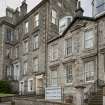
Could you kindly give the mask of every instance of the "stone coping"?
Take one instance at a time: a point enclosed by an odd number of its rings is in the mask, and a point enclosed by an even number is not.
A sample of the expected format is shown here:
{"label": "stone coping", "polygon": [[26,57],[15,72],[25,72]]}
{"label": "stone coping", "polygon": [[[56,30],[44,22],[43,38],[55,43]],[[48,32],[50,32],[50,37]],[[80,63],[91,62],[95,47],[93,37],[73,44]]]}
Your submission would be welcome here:
{"label": "stone coping", "polygon": [[15,100],[23,100],[36,102],[34,101],[38,102],[49,103],[50,103],[62,105],[75,105],[71,103],[67,103],[57,102],[48,101],[44,100],[46,101],[39,100],[35,99],[37,100],[33,99],[23,98],[15,98]]}

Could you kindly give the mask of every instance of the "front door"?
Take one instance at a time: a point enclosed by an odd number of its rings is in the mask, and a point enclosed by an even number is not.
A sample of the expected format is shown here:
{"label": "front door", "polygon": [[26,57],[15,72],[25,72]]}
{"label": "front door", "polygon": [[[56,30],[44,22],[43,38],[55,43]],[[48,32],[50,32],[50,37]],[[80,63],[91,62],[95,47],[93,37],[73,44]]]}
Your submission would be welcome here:
{"label": "front door", "polygon": [[38,95],[42,95],[43,93],[43,80],[42,76],[37,76],[36,79],[36,94]]}

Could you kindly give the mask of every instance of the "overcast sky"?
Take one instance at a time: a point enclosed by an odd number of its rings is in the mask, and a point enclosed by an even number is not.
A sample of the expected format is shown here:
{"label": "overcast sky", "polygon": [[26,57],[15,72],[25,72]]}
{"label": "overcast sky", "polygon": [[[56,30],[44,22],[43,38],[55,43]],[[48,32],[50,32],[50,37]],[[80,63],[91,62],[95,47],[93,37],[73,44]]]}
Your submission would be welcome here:
{"label": "overcast sky", "polygon": [[[5,8],[8,6],[15,9],[15,8],[20,6],[22,1],[24,0],[0,0],[0,9],[1,13],[0,11],[0,17],[5,15]],[[92,14],[91,1],[93,0],[81,0],[81,2],[82,6],[85,11],[84,15],[87,16],[91,16]],[[38,4],[41,0],[27,0],[28,7],[28,11],[29,11]]]}

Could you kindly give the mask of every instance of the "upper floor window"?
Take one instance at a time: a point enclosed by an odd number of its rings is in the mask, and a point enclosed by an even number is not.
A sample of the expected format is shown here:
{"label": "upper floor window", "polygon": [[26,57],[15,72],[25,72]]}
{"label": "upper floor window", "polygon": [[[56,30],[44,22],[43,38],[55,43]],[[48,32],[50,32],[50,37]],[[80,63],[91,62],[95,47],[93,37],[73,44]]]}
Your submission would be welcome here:
{"label": "upper floor window", "polygon": [[14,80],[19,80],[20,74],[20,65],[21,64],[17,63],[15,64],[14,65]]}
{"label": "upper floor window", "polygon": [[15,32],[17,33],[15,35],[17,36],[15,36],[17,41],[18,40],[19,40],[20,28],[17,28]]}
{"label": "upper floor window", "polygon": [[12,47],[8,50],[11,50],[9,52],[9,56],[12,57],[13,53],[13,48]]}
{"label": "upper floor window", "polygon": [[68,56],[71,54],[72,54],[72,38],[68,38],[70,39],[66,39],[65,42],[65,55]]}
{"label": "upper floor window", "polygon": [[39,71],[38,70],[39,65],[38,62],[38,58],[34,58],[36,59],[33,59],[34,71],[35,72]]}
{"label": "upper floor window", "polygon": [[25,34],[29,32],[29,22],[27,22],[29,21],[25,22]]}
{"label": "upper floor window", "polygon": [[15,57],[18,58],[19,56],[19,46],[15,47]]}
{"label": "upper floor window", "polygon": [[6,66],[7,77],[10,77],[12,74],[11,67],[10,66]]}
{"label": "upper floor window", "polygon": [[39,26],[39,14],[36,14],[34,18],[34,27],[35,27]]}
{"label": "upper floor window", "polygon": [[24,72],[23,70],[25,76],[26,72],[27,74],[28,67],[28,63],[26,62],[24,62],[23,68]]}
{"label": "upper floor window", "polygon": [[28,41],[24,41],[24,53],[28,53],[29,49],[29,45]]}
{"label": "upper floor window", "polygon": [[72,65],[70,63],[66,63],[68,64],[65,64],[66,76],[66,83],[72,83],[73,79],[72,69]]}
{"label": "upper floor window", "polygon": [[85,62],[85,81],[90,81],[94,80],[94,75],[95,65],[94,61],[89,61],[91,62]]}
{"label": "upper floor window", "polygon": [[52,22],[53,24],[57,24],[57,13],[53,8],[52,10]]}
{"label": "upper floor window", "polygon": [[57,60],[58,58],[58,46],[59,45],[55,44],[51,46],[51,60]]}
{"label": "upper floor window", "polygon": [[13,41],[13,31],[11,29],[7,29],[7,41]]}
{"label": "upper floor window", "polygon": [[87,48],[92,48],[94,45],[94,35],[93,30],[87,30],[89,31],[85,31],[84,38],[84,47]]}
{"label": "upper floor window", "polygon": [[39,47],[39,43],[38,39],[39,41],[39,36],[37,35],[33,37],[33,48],[36,49]]}
{"label": "upper floor window", "polygon": [[13,13],[8,11],[7,14],[8,17],[12,18],[13,17]]}

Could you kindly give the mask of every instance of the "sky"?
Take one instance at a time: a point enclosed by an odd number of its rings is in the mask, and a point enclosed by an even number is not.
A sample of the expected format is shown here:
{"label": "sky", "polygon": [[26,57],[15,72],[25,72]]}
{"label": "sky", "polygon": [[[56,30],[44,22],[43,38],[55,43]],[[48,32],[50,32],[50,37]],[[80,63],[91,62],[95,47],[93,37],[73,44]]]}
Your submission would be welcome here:
{"label": "sky", "polygon": [[[0,0],[0,9],[1,13],[0,11],[0,17],[5,16],[5,8],[8,6],[12,8],[16,9],[16,7],[18,7],[22,4],[20,3],[24,0]],[[81,2],[81,4],[85,12],[84,13],[85,16],[92,16],[92,9],[91,4],[92,0],[80,0]],[[29,11],[37,5],[41,0],[27,0],[28,7],[28,11]]]}

